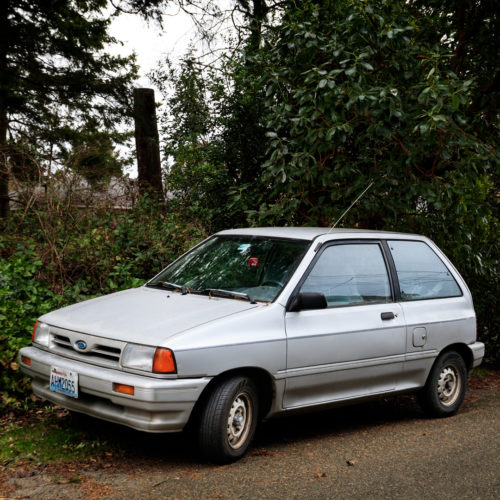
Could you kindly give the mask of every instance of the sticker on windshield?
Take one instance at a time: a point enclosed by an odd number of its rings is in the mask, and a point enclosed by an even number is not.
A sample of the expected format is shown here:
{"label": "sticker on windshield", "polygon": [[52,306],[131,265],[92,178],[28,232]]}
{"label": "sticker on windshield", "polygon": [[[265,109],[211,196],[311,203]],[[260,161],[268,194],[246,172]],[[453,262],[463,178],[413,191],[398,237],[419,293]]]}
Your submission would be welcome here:
{"label": "sticker on windshield", "polygon": [[260,262],[258,258],[256,257],[252,257],[248,260],[248,264],[251,269],[255,269],[259,267]]}
{"label": "sticker on windshield", "polygon": [[238,247],[238,251],[244,251],[250,247],[250,244],[240,244]]}

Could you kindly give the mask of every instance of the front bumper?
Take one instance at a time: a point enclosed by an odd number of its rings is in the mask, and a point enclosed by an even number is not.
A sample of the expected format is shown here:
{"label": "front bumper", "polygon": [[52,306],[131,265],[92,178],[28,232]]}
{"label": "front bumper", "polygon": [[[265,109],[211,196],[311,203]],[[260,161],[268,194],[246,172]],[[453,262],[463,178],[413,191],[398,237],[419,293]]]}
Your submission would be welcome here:
{"label": "front bumper", "polygon": [[[183,429],[199,396],[210,381],[210,377],[187,379],[161,379],[129,373],[113,369],[101,367],[62,357],[35,347],[30,346],[20,350],[19,361],[22,371],[32,378],[32,389],[35,394],[65,408],[116,423],[122,424],[138,430],[150,432],[177,432]],[[50,371],[52,366],[77,372],[79,377],[79,397],[77,399],[49,390]],[[124,384],[134,386],[135,392],[133,396],[112,391],[113,383]],[[22,361],[22,355],[31,359],[30,367]]]}

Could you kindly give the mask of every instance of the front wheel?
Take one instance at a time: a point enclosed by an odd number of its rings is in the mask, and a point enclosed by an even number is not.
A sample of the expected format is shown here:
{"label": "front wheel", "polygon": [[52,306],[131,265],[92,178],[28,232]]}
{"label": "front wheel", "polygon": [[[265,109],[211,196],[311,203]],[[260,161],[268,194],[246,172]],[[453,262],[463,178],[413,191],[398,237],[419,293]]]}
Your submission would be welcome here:
{"label": "front wheel", "polygon": [[418,396],[419,402],[425,412],[434,417],[444,417],[452,415],[456,413],[463,401],[465,394],[467,378],[467,371],[465,363],[461,355],[454,351],[449,351],[438,358],[431,371],[425,387],[421,390]]}
{"label": "front wheel", "polygon": [[258,417],[258,399],[257,390],[252,380],[243,376],[237,376],[221,382],[213,391],[201,413],[199,425],[199,441],[201,450],[205,456],[217,463],[229,463],[242,457],[247,450],[254,436]]}

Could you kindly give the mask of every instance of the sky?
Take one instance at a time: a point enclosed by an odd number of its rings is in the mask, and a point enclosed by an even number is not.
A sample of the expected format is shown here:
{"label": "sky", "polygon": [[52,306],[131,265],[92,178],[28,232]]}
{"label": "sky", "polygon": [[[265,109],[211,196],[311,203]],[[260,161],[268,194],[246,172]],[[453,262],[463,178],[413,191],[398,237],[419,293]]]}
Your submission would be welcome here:
{"label": "sky", "polygon": [[[108,47],[107,51],[112,54],[117,54],[125,56],[135,52],[137,57],[137,62],[139,66],[139,78],[135,86],[138,87],[155,88],[146,75],[156,68],[159,62],[167,56],[174,62],[179,60],[186,52],[190,43],[194,40],[195,48],[199,51],[203,50],[194,24],[190,16],[173,5],[164,17],[162,30],[154,21],[146,22],[140,15],[123,14],[113,19],[109,32],[111,36],[122,42]],[[135,163],[131,166],[124,171],[132,177],[137,177],[137,167]],[[155,89],[155,100],[161,104],[161,94]],[[219,2],[223,5],[227,0]]]}
{"label": "sky", "polygon": [[[163,30],[155,21],[146,22],[140,15],[122,14],[113,19],[109,33],[124,45],[115,45],[108,48],[109,52],[115,54],[128,55],[134,51],[137,56],[137,61],[140,67],[140,78],[138,84],[144,86],[151,86],[146,74],[155,68],[159,60],[168,55],[173,62],[184,56],[190,43],[194,44],[195,52],[200,54],[204,51],[208,51],[208,46],[201,41],[191,16],[176,6],[174,2],[165,12],[163,18]],[[233,0],[217,0],[217,6],[225,13],[215,30],[218,37],[224,34],[232,31],[232,26],[227,12],[231,10]],[[219,37],[212,44],[211,48],[216,49],[224,45]],[[201,19],[198,13],[197,20]]]}
{"label": "sky", "polygon": [[[193,24],[189,17],[181,11],[174,16],[166,16],[163,25],[163,29],[153,22],[146,22],[141,16],[130,14],[123,14],[113,20],[109,31],[110,35],[119,40],[122,44],[116,44],[107,48],[110,53],[126,56],[135,51],[139,70],[139,78],[135,86],[137,87],[154,88],[147,75],[150,72],[156,68],[160,60],[164,59],[167,55],[176,60],[183,55],[191,39],[195,33]],[[132,165],[125,167],[125,172],[133,178],[137,177],[137,166],[135,160]],[[157,102],[161,101],[160,93],[155,89],[155,98]],[[126,145],[117,149],[125,154]]]}
{"label": "sky", "polygon": [[172,9],[172,14],[164,17],[163,30],[153,21],[147,22],[138,15],[128,14],[123,14],[113,20],[110,29],[110,34],[123,43],[122,47],[118,44],[109,48],[109,52],[125,55],[135,52],[137,56],[137,61],[140,67],[138,86],[151,87],[151,83],[146,75],[157,66],[158,61],[168,55],[176,60],[183,55],[190,41],[195,34],[195,30],[190,17],[183,12]]}

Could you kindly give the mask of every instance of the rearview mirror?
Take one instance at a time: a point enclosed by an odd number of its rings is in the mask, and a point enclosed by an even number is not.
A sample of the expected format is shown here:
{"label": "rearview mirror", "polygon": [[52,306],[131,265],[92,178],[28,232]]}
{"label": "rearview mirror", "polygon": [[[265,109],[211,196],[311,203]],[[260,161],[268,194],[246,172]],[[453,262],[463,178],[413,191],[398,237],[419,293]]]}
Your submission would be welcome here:
{"label": "rearview mirror", "polygon": [[327,302],[325,296],[321,293],[304,292],[296,295],[292,300],[288,308],[288,312],[297,312],[303,310],[307,310],[322,309],[327,308]]}

